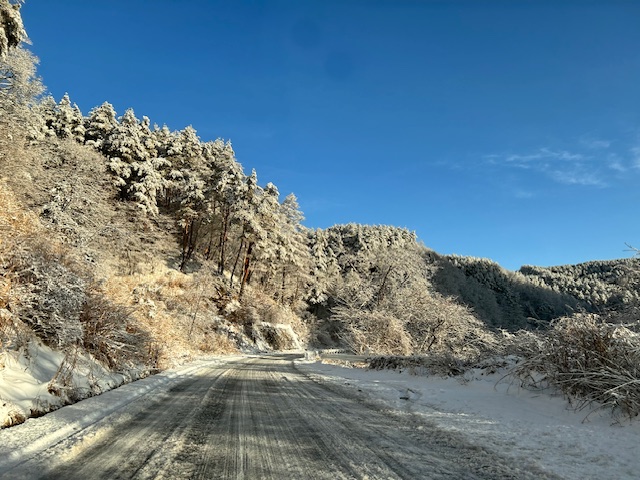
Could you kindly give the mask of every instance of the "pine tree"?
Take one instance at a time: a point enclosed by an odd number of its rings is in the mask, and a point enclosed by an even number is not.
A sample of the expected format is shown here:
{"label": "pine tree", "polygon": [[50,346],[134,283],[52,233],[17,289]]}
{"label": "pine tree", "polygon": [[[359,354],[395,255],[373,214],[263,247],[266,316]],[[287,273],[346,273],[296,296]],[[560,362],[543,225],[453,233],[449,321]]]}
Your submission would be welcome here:
{"label": "pine tree", "polygon": [[310,279],[310,283],[304,299],[312,305],[318,305],[327,301],[329,292],[334,289],[340,277],[340,270],[335,252],[332,249],[329,245],[327,232],[320,229],[307,231],[307,238],[311,258]]}
{"label": "pine tree", "polygon": [[157,215],[157,197],[164,187],[164,179],[160,171],[169,166],[169,162],[162,158],[157,156],[156,144],[151,131],[149,119],[145,116],[141,122],[136,117],[133,109],[128,109],[122,117],[107,139],[104,146],[110,159],[109,168],[116,178],[115,184],[120,188],[120,198],[124,200],[134,200],[145,214]]}
{"label": "pine tree", "polygon": [[167,176],[166,192],[165,197],[166,207],[170,208],[172,204],[192,207],[204,200],[204,178],[208,176],[207,168],[203,153],[203,146],[194,128],[190,126],[168,138],[169,142],[162,145],[166,149],[165,158],[170,162],[172,167]]}
{"label": "pine tree", "polygon": [[107,149],[105,143],[113,131],[118,125],[116,113],[113,106],[109,102],[105,102],[101,105],[96,107],[91,110],[88,117],[85,121],[85,143],[92,146],[98,150],[103,151]]}
{"label": "pine tree", "polygon": [[84,143],[84,137],[85,133],[84,120],[81,112],[76,103],[72,105],[68,94],[66,93],[58,104],[54,117],[52,126],[58,137],[63,138],[72,138],[80,143]]}
{"label": "pine tree", "polygon": [[[279,267],[281,274],[281,281],[279,297],[281,303],[293,303],[299,299],[311,280],[309,273],[310,267],[312,261],[304,229],[301,223],[304,219],[295,195],[291,193],[284,200],[280,206],[281,225],[278,229],[278,253]],[[291,283],[291,291],[287,293],[287,280]]]}
{"label": "pine tree", "polygon": [[0,0],[0,60],[5,59],[11,47],[16,47],[22,42],[27,40],[27,35],[23,25],[22,19],[20,13],[20,3],[11,4],[8,0]]}
{"label": "pine tree", "polygon": [[232,223],[241,223],[238,213],[243,207],[243,200],[247,186],[245,182],[246,177],[241,166],[236,160],[231,144],[218,139],[214,142],[206,142],[203,152],[210,172],[210,177],[207,181],[210,190],[208,194],[212,199],[212,215],[218,213],[218,229],[214,228],[214,223],[212,218],[206,255],[208,259],[214,257],[214,238],[217,233],[217,255],[218,273],[222,274],[226,267],[229,236]]}

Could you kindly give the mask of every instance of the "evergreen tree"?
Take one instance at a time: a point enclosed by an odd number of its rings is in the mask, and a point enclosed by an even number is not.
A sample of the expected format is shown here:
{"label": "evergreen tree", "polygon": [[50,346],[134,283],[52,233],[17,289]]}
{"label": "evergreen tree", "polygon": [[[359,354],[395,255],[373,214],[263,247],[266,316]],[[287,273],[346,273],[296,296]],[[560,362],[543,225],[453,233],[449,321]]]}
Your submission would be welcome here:
{"label": "evergreen tree", "polygon": [[310,278],[310,284],[305,299],[313,306],[317,306],[327,301],[329,292],[334,290],[337,283],[340,277],[340,270],[335,253],[329,245],[328,236],[325,230],[318,229],[307,233],[307,242],[309,246],[311,259]]}
{"label": "evergreen tree", "polygon": [[22,19],[20,13],[20,3],[10,3],[9,0],[0,0],[0,60],[3,60],[7,55],[10,49],[17,46],[28,38],[23,25]]}
{"label": "evergreen tree", "polygon": [[92,146],[98,150],[103,151],[107,149],[105,143],[113,131],[118,125],[116,114],[113,106],[109,102],[105,102],[101,105],[96,107],[91,110],[88,117],[85,122],[85,143]]}
{"label": "evergreen tree", "polygon": [[53,121],[52,127],[59,138],[72,138],[80,143],[84,143],[84,137],[85,133],[84,120],[81,112],[76,103],[72,105],[68,94],[66,92],[57,107]]}
{"label": "evergreen tree", "polygon": [[[295,195],[291,193],[285,198],[280,207],[281,224],[278,230],[279,234],[277,237],[278,241],[277,250],[279,263],[278,267],[281,273],[281,281],[279,298],[282,303],[293,303],[299,299],[311,281],[309,273],[312,261],[305,233],[301,223],[304,219]],[[287,281],[292,285],[287,293]]]}
{"label": "evergreen tree", "polygon": [[120,198],[124,200],[134,200],[145,214],[155,215],[157,211],[157,195],[164,187],[164,179],[160,172],[170,164],[163,158],[157,156],[156,144],[151,131],[149,119],[145,117],[140,122],[136,117],[133,109],[128,109],[122,117],[107,139],[104,146],[110,159],[109,168],[116,178],[115,184],[120,188]]}
{"label": "evergreen tree", "polygon": [[210,229],[208,246],[206,251],[208,259],[214,257],[214,237],[217,233],[217,253],[218,273],[222,274],[226,267],[230,228],[234,222],[240,224],[242,219],[237,215],[243,207],[243,201],[247,187],[245,181],[246,177],[241,166],[235,159],[234,153],[230,143],[225,143],[219,139],[214,142],[207,142],[204,147],[204,153],[211,176],[206,183],[210,186],[210,195],[213,201],[212,212],[217,212],[219,220],[219,229],[213,228],[213,221]]}

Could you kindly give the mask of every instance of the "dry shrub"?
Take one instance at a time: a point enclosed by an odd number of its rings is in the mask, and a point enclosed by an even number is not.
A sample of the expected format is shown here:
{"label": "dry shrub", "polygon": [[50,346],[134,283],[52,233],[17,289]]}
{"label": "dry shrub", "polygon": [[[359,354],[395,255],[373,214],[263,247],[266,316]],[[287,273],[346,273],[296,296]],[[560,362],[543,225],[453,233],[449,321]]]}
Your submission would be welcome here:
{"label": "dry shrub", "polygon": [[105,297],[127,309],[135,324],[148,333],[151,364],[158,368],[168,367],[202,353],[224,353],[232,347],[214,335],[219,319],[215,298],[219,281],[208,273],[185,274],[165,268],[154,273],[108,277],[102,287]]}
{"label": "dry shrub", "polygon": [[584,314],[561,319],[553,323],[551,329],[541,336],[529,336],[521,343],[529,354],[511,373],[526,386],[538,388],[554,386],[560,389],[572,402],[577,409],[583,409],[595,403],[604,408],[610,408],[614,413],[630,417],[637,416],[640,412],[640,343],[639,324],[623,325],[615,325],[607,322],[595,315]]}
{"label": "dry shrub", "polygon": [[229,354],[238,353],[238,349],[236,343],[227,335],[215,332],[206,336],[205,340],[201,343],[199,347],[202,352],[220,354]]}
{"label": "dry shrub", "polygon": [[85,349],[97,359],[113,370],[121,370],[143,364],[154,366],[148,334],[138,326],[132,315],[132,309],[112,301],[99,292],[92,292],[85,303],[80,318],[83,328],[83,336],[82,343]]}
{"label": "dry shrub", "polygon": [[406,328],[413,341],[412,353],[419,354],[439,355],[443,364],[448,366],[453,358],[468,365],[478,361],[483,358],[501,353],[501,347],[495,334],[487,329],[485,325],[478,319],[469,308],[456,302],[454,299],[431,292],[424,296],[419,304],[420,308],[416,309],[406,324]]}
{"label": "dry shrub", "polygon": [[412,340],[401,321],[386,312],[378,311],[367,311],[351,308],[335,308],[335,318],[344,325],[343,339],[355,354],[361,354],[374,353],[396,355],[409,355],[412,350]]}
{"label": "dry shrub", "polygon": [[368,367],[372,369],[379,370],[388,369],[402,371],[406,370],[412,374],[428,374],[444,376],[451,376],[460,375],[464,373],[469,365],[466,365],[457,358],[450,354],[442,353],[444,354],[433,354],[425,356],[377,356],[368,360]]}
{"label": "dry shrub", "polygon": [[280,304],[268,295],[255,289],[251,289],[245,296],[241,305],[240,311],[237,313],[236,318],[246,316],[246,323],[266,322],[274,325],[290,325],[299,341],[305,342],[309,336],[309,326],[294,312],[290,306]]}
{"label": "dry shrub", "polygon": [[68,351],[53,377],[49,382],[46,390],[51,394],[62,398],[69,403],[81,400],[81,395],[79,395],[73,381],[73,374],[77,364],[78,356],[78,349],[75,348]]}
{"label": "dry shrub", "polygon": [[343,339],[354,352],[387,355],[427,355],[434,359],[437,355],[443,365],[449,365],[453,359],[457,363],[468,365],[485,357],[500,353],[501,349],[496,335],[489,331],[473,314],[468,308],[457,303],[452,299],[427,290],[422,291],[406,289],[401,296],[388,302],[386,306],[367,309],[350,306],[341,306],[333,309],[334,318],[342,324]]}
{"label": "dry shrub", "polygon": [[65,252],[55,245],[36,238],[26,237],[19,248],[15,248],[8,260],[8,268],[17,284],[14,289],[16,298],[14,312],[47,344],[53,347],[62,348],[78,343],[82,337],[82,327],[79,320],[80,313],[86,298],[86,281],[78,272]]}
{"label": "dry shrub", "polygon": [[22,423],[26,421],[26,416],[22,409],[14,404],[10,402],[4,400],[0,398],[0,418],[3,418],[3,423],[0,424],[0,429],[9,427],[17,425]]}
{"label": "dry shrub", "polygon": [[41,228],[37,217],[31,212],[27,210],[18,202],[10,188],[4,179],[0,181],[0,205],[2,205],[2,209],[0,209],[0,250],[4,245],[6,249],[6,243],[11,240],[24,235],[30,235],[36,232]]}

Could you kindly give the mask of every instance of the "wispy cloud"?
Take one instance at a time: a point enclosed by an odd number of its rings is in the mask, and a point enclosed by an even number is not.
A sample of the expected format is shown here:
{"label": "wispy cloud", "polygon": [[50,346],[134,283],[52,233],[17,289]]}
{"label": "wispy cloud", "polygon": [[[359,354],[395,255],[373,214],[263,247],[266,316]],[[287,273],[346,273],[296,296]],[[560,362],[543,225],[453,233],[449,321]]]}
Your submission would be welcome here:
{"label": "wispy cloud", "polygon": [[640,133],[633,138],[602,139],[588,134],[576,139],[570,148],[564,149],[545,147],[526,152],[516,152],[496,153],[484,156],[484,165],[513,172],[512,193],[515,198],[526,198],[526,193],[517,190],[524,180],[529,185],[534,173],[558,184],[596,188],[604,188],[623,183],[631,175],[640,176]]}
{"label": "wispy cloud", "polygon": [[607,186],[607,182],[600,173],[601,167],[594,160],[593,156],[582,153],[548,148],[541,148],[531,153],[519,154],[487,155],[484,160],[493,165],[528,170],[542,174],[556,182],[568,185],[575,185],[603,187]]}
{"label": "wispy cloud", "polygon": [[612,142],[608,140],[593,137],[589,136],[585,136],[580,139],[580,144],[584,147],[591,150],[599,150],[608,149],[612,144]]}
{"label": "wispy cloud", "polygon": [[556,181],[568,185],[574,185],[589,186],[604,187],[608,186],[607,182],[601,177],[595,173],[582,170],[578,168],[572,171],[555,170],[547,173]]}
{"label": "wispy cloud", "polygon": [[609,154],[607,158],[607,167],[611,170],[618,173],[625,173],[629,170],[626,164],[625,166],[624,160],[616,154]]}
{"label": "wispy cloud", "polygon": [[512,154],[505,157],[506,162],[519,163],[528,163],[549,160],[557,160],[570,162],[582,160],[585,157],[581,154],[576,154],[563,150],[554,150],[546,148],[540,148],[538,151],[532,154],[524,155]]}
{"label": "wispy cloud", "polygon": [[514,188],[512,192],[515,197],[519,199],[529,199],[534,198],[537,196],[534,192],[520,188]]}
{"label": "wispy cloud", "polygon": [[640,146],[635,146],[630,149],[630,153],[632,158],[632,164],[634,168],[639,169],[640,169]]}

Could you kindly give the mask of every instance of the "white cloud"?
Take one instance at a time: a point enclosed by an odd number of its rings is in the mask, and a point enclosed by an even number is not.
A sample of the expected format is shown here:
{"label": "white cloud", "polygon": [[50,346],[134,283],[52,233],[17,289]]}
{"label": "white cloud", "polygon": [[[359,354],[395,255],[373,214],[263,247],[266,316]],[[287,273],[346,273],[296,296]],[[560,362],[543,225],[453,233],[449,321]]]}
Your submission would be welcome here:
{"label": "white cloud", "polygon": [[630,151],[632,158],[632,164],[634,168],[639,169],[640,169],[640,146],[635,146],[630,149]]}
{"label": "white cloud", "polygon": [[[640,173],[640,134],[630,142],[630,138],[609,140],[587,135],[583,135],[571,149],[556,149],[549,147],[539,148],[530,152],[495,154],[485,156],[485,165],[491,165],[495,168],[509,169],[513,171],[521,171],[526,174],[536,174],[544,176],[554,182],[565,185],[604,188],[619,182],[626,177]],[[514,191],[514,197],[523,198],[520,193]]]}
{"label": "white cloud", "polygon": [[[568,185],[575,185],[603,187],[607,186],[606,179],[598,172],[602,169],[591,156],[566,150],[556,150],[549,148],[541,148],[531,154],[522,154],[490,155],[485,157],[490,164],[495,165],[526,170],[543,174],[556,182]],[[517,198],[523,198],[521,194],[516,193]]]}
{"label": "white cloud", "polygon": [[614,154],[610,154],[607,159],[607,167],[612,170],[618,173],[624,173],[628,171],[628,168],[625,164],[623,160],[618,155]]}
{"label": "white cloud", "polygon": [[[555,151],[547,148],[540,148],[536,153],[525,155],[513,154],[503,157],[504,161],[518,167],[527,168],[535,168],[535,165],[547,165],[555,160],[567,162],[575,162],[583,160],[585,157],[581,154],[572,153],[564,150]],[[496,154],[494,157],[498,157]]]}
{"label": "white cloud", "polygon": [[598,150],[607,149],[611,146],[612,142],[611,141],[597,138],[587,136],[581,138],[580,141],[581,145],[591,150]]}
{"label": "white cloud", "polygon": [[577,169],[573,171],[565,171],[559,170],[548,172],[551,177],[557,182],[569,185],[594,186],[599,187],[606,187],[607,185],[605,180],[593,172],[583,171]]}

